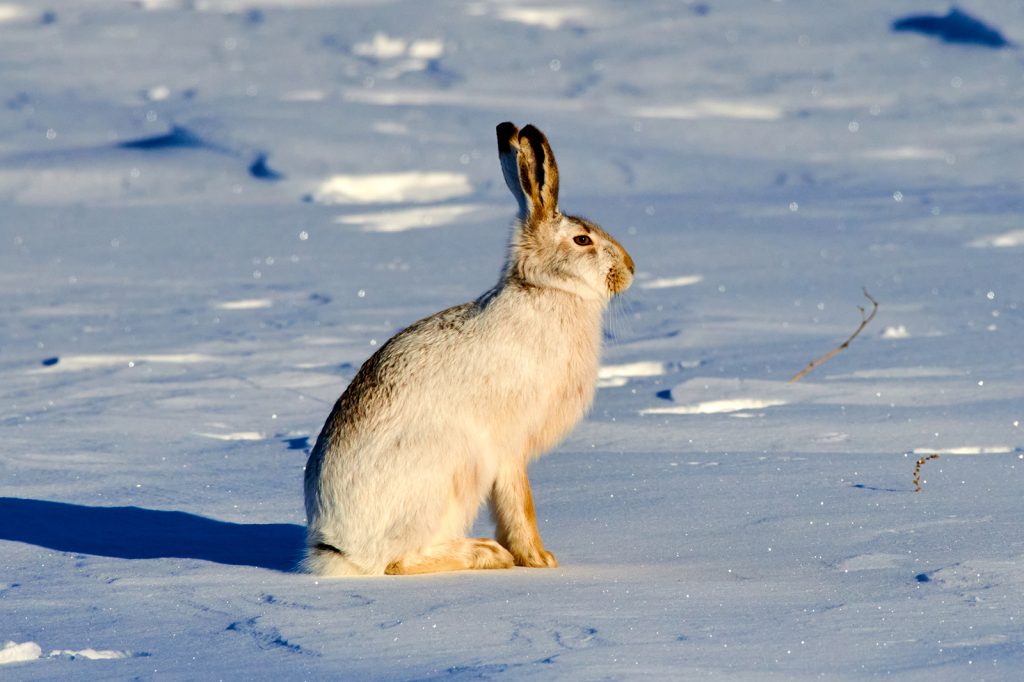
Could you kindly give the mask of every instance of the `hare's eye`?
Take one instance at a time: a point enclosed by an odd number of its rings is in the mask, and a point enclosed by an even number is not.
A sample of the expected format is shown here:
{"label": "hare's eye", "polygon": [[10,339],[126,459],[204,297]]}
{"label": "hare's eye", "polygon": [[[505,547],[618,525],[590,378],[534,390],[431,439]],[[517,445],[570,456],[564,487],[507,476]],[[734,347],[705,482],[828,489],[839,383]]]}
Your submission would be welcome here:
{"label": "hare's eye", "polygon": [[593,243],[590,237],[584,234],[574,237],[573,241],[578,245],[583,246],[587,246]]}

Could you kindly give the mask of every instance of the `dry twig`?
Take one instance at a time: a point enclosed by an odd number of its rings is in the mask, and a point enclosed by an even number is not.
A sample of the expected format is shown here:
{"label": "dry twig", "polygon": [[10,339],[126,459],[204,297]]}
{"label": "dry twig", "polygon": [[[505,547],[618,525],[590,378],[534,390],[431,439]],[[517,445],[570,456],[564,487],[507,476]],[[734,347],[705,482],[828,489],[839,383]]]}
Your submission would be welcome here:
{"label": "dry twig", "polygon": [[925,462],[930,460],[939,458],[939,454],[932,454],[930,455],[921,457],[917,460],[914,471],[914,477],[913,482],[915,486],[915,492],[922,492],[920,473],[921,469]]}
{"label": "dry twig", "polygon": [[796,382],[813,369],[849,346],[850,344],[874,318],[877,312],[879,305],[877,301],[869,294],[865,288],[863,291],[864,295],[872,304],[872,310],[868,314],[863,306],[858,306],[862,319],[860,324],[850,337],[849,337],[841,344],[822,356],[812,361],[801,371],[788,380],[791,382]]}

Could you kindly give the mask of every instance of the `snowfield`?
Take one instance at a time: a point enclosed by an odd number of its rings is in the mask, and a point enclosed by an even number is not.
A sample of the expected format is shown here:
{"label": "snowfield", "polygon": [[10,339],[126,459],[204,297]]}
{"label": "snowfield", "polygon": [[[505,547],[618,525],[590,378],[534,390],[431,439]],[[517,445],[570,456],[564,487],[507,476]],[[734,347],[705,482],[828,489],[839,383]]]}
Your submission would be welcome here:
{"label": "snowfield", "polygon": [[[0,6],[0,679],[433,679],[1018,680],[1024,677],[1024,317],[1024,55],[1024,11],[1015,3],[967,0],[959,8],[1005,35],[1007,47],[963,44],[891,27],[898,18],[949,11],[933,0],[847,3],[696,1],[662,3],[312,0],[13,0]],[[427,314],[478,296],[496,281],[515,204],[501,180],[493,127],[503,120],[537,124],[550,138],[561,169],[561,205],[602,224],[628,248],[637,264],[637,282],[609,311],[604,365],[593,411],[564,443],[530,468],[542,535],[562,567],[377,579],[318,580],[291,570],[303,544],[302,476],[305,458],[331,406],[363,361],[392,334]],[[864,288],[881,304],[876,318],[846,349],[794,384],[787,379],[848,337],[859,324]],[[475,532],[493,532],[485,513]]]}

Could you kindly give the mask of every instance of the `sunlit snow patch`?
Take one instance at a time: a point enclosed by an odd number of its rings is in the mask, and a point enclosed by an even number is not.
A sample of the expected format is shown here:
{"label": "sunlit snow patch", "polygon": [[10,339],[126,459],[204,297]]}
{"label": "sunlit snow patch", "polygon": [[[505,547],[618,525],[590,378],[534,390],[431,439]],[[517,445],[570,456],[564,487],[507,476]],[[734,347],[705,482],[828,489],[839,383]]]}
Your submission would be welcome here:
{"label": "sunlit snow patch", "polygon": [[[671,399],[671,404],[658,403],[642,413],[647,414],[703,414],[739,412],[783,405],[829,405],[885,407],[889,408],[961,405],[989,400],[990,396],[978,390],[973,382],[963,382],[961,371],[934,368],[893,368],[830,376],[825,372],[815,380],[792,383],[782,380],[761,380],[707,377],[694,377],[666,391],[659,392],[657,397]],[[1017,399],[1024,396],[1024,387],[1007,382],[998,384],[997,389],[1003,399]],[[924,383],[906,379],[933,378],[939,379]]]}
{"label": "sunlit snow patch", "polygon": [[407,42],[400,38],[392,38],[381,32],[377,32],[371,41],[358,43],[353,46],[352,53],[357,56],[369,57],[379,59],[391,59],[404,56],[407,48]]}
{"label": "sunlit snow patch", "polygon": [[689,415],[702,414],[714,414],[735,413],[750,410],[754,410],[777,406],[785,405],[787,401],[770,399],[735,398],[729,399],[706,401],[692,404],[666,407],[649,408],[640,411],[642,415],[659,414]]}
{"label": "sunlit snow patch", "polygon": [[431,63],[441,58],[444,53],[444,43],[440,40],[418,40],[408,41],[377,32],[372,40],[355,44],[352,49],[353,54],[386,67],[376,73],[377,77],[393,79],[410,72],[424,71],[430,67]]}
{"label": "sunlit snow patch", "polygon": [[240,299],[242,300],[228,301],[215,304],[216,308],[224,310],[248,310],[268,308],[273,305],[272,299]]}
{"label": "sunlit snow patch", "polygon": [[339,216],[333,221],[338,224],[360,226],[365,232],[400,232],[417,229],[443,226],[481,208],[479,205],[464,204],[459,205],[428,207]]}
{"label": "sunlit snow patch", "polygon": [[336,175],[324,181],[314,193],[315,202],[326,204],[346,203],[351,204],[396,203],[410,202],[421,203],[445,200],[463,196],[473,191],[467,175],[447,172],[420,172],[416,171],[362,175]]}
{"label": "sunlit snow patch", "polygon": [[295,102],[320,102],[327,98],[325,91],[314,89],[308,89],[306,90],[297,90],[284,92],[281,96],[282,101]]}
{"label": "sunlit snow patch", "polygon": [[703,282],[703,275],[687,275],[685,276],[658,278],[651,280],[640,282],[639,287],[643,289],[658,289],[688,286]]}
{"label": "sunlit snow patch", "polygon": [[776,381],[725,379],[706,377],[696,377],[672,388],[668,395],[676,404],[642,409],[640,414],[689,415],[714,414],[734,414],[738,416],[750,416],[741,413],[804,401],[823,390],[815,386],[799,386]]}
{"label": "sunlit snow patch", "polygon": [[35,317],[93,316],[109,316],[115,314],[116,308],[90,303],[64,303],[24,309],[20,311],[22,315]]}
{"label": "sunlit snow patch", "polygon": [[1008,446],[997,445],[993,446],[965,446],[939,449],[933,448],[915,448],[912,454],[919,455],[927,455],[931,454],[946,455],[975,455],[998,454],[1008,454],[1014,452],[1014,448]]}
{"label": "sunlit snow patch", "polygon": [[136,4],[143,9],[152,11],[157,10],[161,10],[182,9],[184,3],[180,0],[136,0]]}
{"label": "sunlit snow patch", "polygon": [[626,385],[630,378],[658,376],[665,374],[666,368],[664,363],[648,361],[637,362],[617,365],[607,365],[600,367],[598,374],[597,388],[604,388],[620,387]]}
{"label": "sunlit snow patch", "polygon": [[525,95],[521,93],[507,94],[493,93],[482,99],[479,94],[454,89],[444,90],[438,88],[389,90],[378,88],[369,89],[361,87],[342,91],[341,96],[345,101],[381,106],[436,106],[463,107],[469,109],[485,109],[489,111],[507,109],[573,113],[586,111],[586,104],[578,99],[559,98],[543,92],[535,95]]}
{"label": "sunlit snow patch", "polygon": [[156,85],[146,90],[144,94],[146,99],[152,102],[157,102],[166,100],[171,95],[171,91],[169,87],[165,85]]}
{"label": "sunlit snow patch", "polygon": [[699,100],[693,103],[640,107],[633,111],[634,115],[644,118],[685,120],[712,118],[719,118],[749,120],[776,120],[782,118],[784,112],[781,108],[770,105],[748,102],[716,100]]}
{"label": "sunlit snow patch", "polygon": [[79,650],[55,650],[50,652],[48,656],[51,658],[61,658],[99,660],[108,660],[132,658],[133,654],[127,651],[105,650],[97,650],[90,648]]}
{"label": "sunlit snow patch", "polygon": [[969,246],[975,248],[1012,248],[1024,246],[1024,230],[1013,230],[1000,235],[996,235],[980,238],[969,242]]}
{"label": "sunlit snow patch", "polygon": [[886,339],[905,339],[911,336],[907,329],[904,325],[898,325],[896,326],[887,326],[881,334],[881,338]]}
{"label": "sunlit snow patch", "polygon": [[540,7],[504,6],[497,8],[497,17],[501,20],[544,28],[550,30],[558,30],[567,24],[580,22],[588,15],[582,7]]}
{"label": "sunlit snow patch", "polygon": [[828,375],[825,379],[829,381],[862,380],[876,381],[881,380],[896,380],[963,377],[969,374],[966,370],[937,366],[919,366],[917,367],[899,367],[863,370],[846,373]]}
{"label": "sunlit snow patch", "polygon": [[[989,647],[1003,645],[1009,641],[1009,636],[1002,634],[995,633],[978,637],[954,641],[942,641],[943,648],[966,648]],[[991,586],[985,584],[982,589],[990,589]]]}
{"label": "sunlit snow patch", "polygon": [[376,59],[394,59],[406,57],[419,60],[437,59],[443,55],[444,47],[442,40],[421,40],[407,41],[403,39],[390,37],[383,33],[377,32],[371,41],[354,44],[352,51],[354,55],[364,57]]}
{"label": "sunlit snow patch", "polygon": [[42,648],[36,643],[31,641],[22,643],[18,643],[11,641],[7,641],[0,650],[0,665],[7,664],[31,661],[39,659],[42,654]]}
{"label": "sunlit snow patch", "polygon": [[202,432],[196,432],[196,435],[216,440],[227,441],[258,441],[265,440],[264,434],[257,432],[236,432],[219,434]]}
{"label": "sunlit snow patch", "polygon": [[885,148],[867,150],[860,155],[866,158],[881,160],[944,160],[948,155],[946,151],[940,149],[916,147],[912,146],[901,146],[897,147]]}
{"label": "sunlit snow patch", "polygon": [[75,371],[106,367],[133,366],[137,363],[177,364],[192,364],[210,362],[214,361],[214,357],[201,354],[160,354],[140,355],[96,354],[94,355],[77,355],[61,356],[57,362],[49,364],[46,369],[36,371],[49,371],[58,370]]}
{"label": "sunlit snow patch", "polygon": [[18,5],[5,3],[0,5],[0,23],[14,21],[28,16],[28,13],[26,9]]}

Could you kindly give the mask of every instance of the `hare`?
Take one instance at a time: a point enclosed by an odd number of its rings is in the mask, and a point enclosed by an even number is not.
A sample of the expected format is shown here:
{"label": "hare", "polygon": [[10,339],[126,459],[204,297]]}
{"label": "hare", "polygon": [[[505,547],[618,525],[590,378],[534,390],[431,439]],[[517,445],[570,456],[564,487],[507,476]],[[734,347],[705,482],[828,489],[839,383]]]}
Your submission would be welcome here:
{"label": "hare", "polygon": [[[520,130],[507,121],[497,126],[498,150],[504,178],[519,206],[503,271],[497,285],[478,299],[429,316],[394,336],[364,363],[327,418],[308,460],[304,480],[309,545],[301,569],[322,576],[413,574],[469,569],[558,566],[555,557],[545,549],[538,531],[526,466],[557,443],[577,424],[592,403],[599,361],[603,314],[611,297],[630,287],[634,270],[632,258],[616,240],[593,222],[561,213],[558,207],[559,175],[555,159],[545,135],[531,124]],[[465,537],[483,501],[488,499],[496,525],[496,540]]]}

